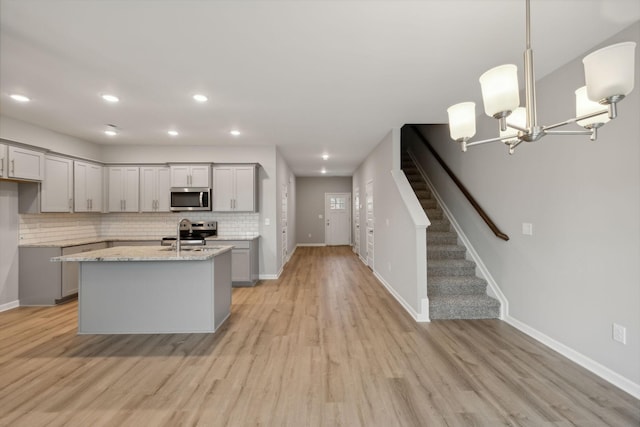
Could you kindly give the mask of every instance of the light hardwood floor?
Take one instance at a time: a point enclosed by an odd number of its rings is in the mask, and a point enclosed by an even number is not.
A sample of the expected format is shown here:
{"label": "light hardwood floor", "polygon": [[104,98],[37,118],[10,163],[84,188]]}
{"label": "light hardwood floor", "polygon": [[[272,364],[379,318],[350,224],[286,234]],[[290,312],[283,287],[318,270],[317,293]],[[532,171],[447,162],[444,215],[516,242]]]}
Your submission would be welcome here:
{"label": "light hardwood floor", "polygon": [[640,402],[498,320],[415,323],[347,247],[307,248],[298,248],[279,280],[264,281],[254,288],[234,288],[232,314],[228,322],[215,334],[77,336],[77,302],[61,306],[20,308],[0,313],[0,426],[9,426],[379,426],[640,426]]}

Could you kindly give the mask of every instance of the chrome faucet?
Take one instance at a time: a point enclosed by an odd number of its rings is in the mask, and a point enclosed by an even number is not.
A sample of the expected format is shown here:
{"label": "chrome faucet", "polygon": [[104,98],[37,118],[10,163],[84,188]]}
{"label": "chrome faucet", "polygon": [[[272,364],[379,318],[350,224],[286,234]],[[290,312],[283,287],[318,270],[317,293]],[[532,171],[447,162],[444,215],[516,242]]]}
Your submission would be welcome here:
{"label": "chrome faucet", "polygon": [[187,223],[189,228],[189,233],[193,232],[192,231],[192,224],[190,220],[186,218],[183,218],[179,220],[177,227],[176,249],[176,251],[179,255],[179,253],[181,249],[181,241],[180,230],[183,223]]}

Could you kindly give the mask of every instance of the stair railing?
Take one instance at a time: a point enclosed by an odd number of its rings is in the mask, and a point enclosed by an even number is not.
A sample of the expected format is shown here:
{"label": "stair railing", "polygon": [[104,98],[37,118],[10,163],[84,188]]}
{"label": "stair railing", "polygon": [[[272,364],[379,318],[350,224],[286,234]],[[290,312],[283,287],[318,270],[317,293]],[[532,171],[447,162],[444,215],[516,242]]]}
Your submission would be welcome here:
{"label": "stair railing", "polygon": [[416,125],[412,125],[410,126],[418,137],[456,185],[464,195],[480,216],[498,238],[508,241],[509,240],[509,236],[502,232],[495,224],[467,189],[443,160],[434,149]]}

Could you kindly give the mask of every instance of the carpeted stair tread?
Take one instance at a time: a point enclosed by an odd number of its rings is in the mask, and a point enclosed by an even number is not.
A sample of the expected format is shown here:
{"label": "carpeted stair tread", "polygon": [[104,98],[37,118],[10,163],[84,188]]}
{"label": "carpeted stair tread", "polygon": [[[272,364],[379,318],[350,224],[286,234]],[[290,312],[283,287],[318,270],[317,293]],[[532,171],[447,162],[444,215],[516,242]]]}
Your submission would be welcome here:
{"label": "carpeted stair tread", "polygon": [[455,244],[435,244],[427,246],[427,259],[464,259],[466,254],[466,248],[463,246]]}
{"label": "carpeted stair tread", "polygon": [[446,244],[456,244],[458,239],[456,233],[452,231],[431,231],[427,230],[427,244],[435,244],[439,245]]}
{"label": "carpeted stair tread", "polygon": [[431,224],[428,228],[429,232],[446,232],[450,231],[450,224],[448,220],[443,218],[444,219],[435,219],[431,220]]}
{"label": "carpeted stair tread", "polygon": [[429,278],[428,291],[428,296],[431,297],[443,295],[485,295],[487,284],[484,279],[474,276],[433,276]]}

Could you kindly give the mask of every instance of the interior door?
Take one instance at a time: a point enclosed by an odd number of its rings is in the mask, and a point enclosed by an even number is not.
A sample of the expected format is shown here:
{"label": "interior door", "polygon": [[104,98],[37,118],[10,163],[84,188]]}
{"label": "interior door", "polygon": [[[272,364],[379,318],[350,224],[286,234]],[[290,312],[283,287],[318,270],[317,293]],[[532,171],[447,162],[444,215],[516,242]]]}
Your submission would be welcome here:
{"label": "interior door", "polygon": [[288,208],[288,184],[282,184],[281,217],[282,239],[282,266],[288,261],[288,220],[287,216]]}
{"label": "interior door", "polygon": [[360,204],[359,187],[356,187],[354,194],[353,212],[354,224],[354,233],[353,231],[354,239],[354,243],[353,250],[356,254],[360,255]]}
{"label": "interior door", "polygon": [[366,214],[366,255],[367,265],[373,269],[374,259],[374,206],[373,185],[373,181],[369,181],[366,185],[365,199],[366,207],[365,206]]}
{"label": "interior door", "polygon": [[349,245],[351,242],[350,224],[351,220],[351,193],[325,193],[325,243],[328,245]]}

